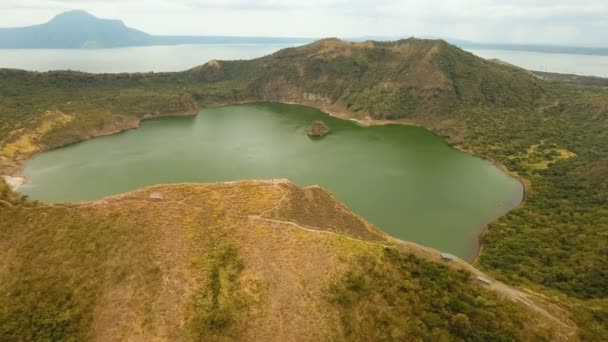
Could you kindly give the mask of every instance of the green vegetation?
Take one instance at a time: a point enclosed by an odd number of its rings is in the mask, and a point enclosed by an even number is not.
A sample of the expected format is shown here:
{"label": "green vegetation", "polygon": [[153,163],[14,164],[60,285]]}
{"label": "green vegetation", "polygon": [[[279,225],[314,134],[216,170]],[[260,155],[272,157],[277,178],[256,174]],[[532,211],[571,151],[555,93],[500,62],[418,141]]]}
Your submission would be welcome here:
{"label": "green vegetation", "polygon": [[[510,283],[555,289],[569,296],[590,301],[582,306],[578,300],[574,300],[580,311],[585,307],[594,313],[573,316],[582,325],[591,325],[598,333],[593,339],[608,337],[607,304],[608,279],[607,264],[608,236],[605,231],[608,224],[608,189],[606,185],[608,181],[607,117],[604,109],[594,108],[594,104],[603,104],[608,96],[597,93],[596,102],[584,103],[580,97],[563,90],[563,96],[573,96],[567,100],[562,100],[565,105],[563,109],[550,109],[526,112],[514,110],[495,113],[511,120],[503,123],[486,120],[471,135],[474,139],[463,138],[464,146],[478,153],[501,161],[510,169],[532,181],[532,186],[527,192],[525,205],[491,224],[481,238],[484,249],[478,260],[479,265]],[[549,150],[549,155],[540,156],[548,167],[538,167],[539,153],[526,153],[543,142],[573,152],[577,157],[554,159],[554,153]],[[483,114],[472,115],[469,111],[469,120],[479,119]],[[476,134],[484,129],[492,134]]]}
{"label": "green vegetation", "polygon": [[[139,120],[163,114],[176,114],[195,113],[197,106],[191,95],[163,82],[158,82],[159,77],[152,74],[91,75],[69,72],[32,73],[12,70],[0,70],[0,77],[2,81],[0,85],[0,147],[0,172],[8,174],[12,163],[34,151],[44,150],[78,141],[94,135],[104,134],[123,129],[136,127]],[[177,76],[167,76],[166,81],[176,80]]]}
{"label": "green vegetation", "polygon": [[199,237],[199,242],[207,249],[211,250],[210,254],[201,253],[201,258],[195,261],[202,273],[203,285],[193,294],[186,318],[187,324],[191,339],[201,341],[229,336],[236,339],[243,328],[238,326],[240,322],[238,318],[246,315],[248,309],[247,294],[243,292],[242,287],[239,281],[245,263],[239,258],[237,246],[228,239],[219,229],[212,234],[213,238],[209,240],[209,233],[204,237]]}
{"label": "green vegetation", "polygon": [[504,307],[503,299],[473,283],[472,277],[467,271],[451,269],[439,264],[422,260],[411,254],[407,254],[386,248],[381,258],[362,257],[330,289],[331,301],[340,308],[342,323],[348,340],[405,340],[445,341],[452,340],[475,341],[549,341],[557,339],[551,332],[541,328],[534,318],[527,316],[515,307]]}
{"label": "green vegetation", "polygon": [[235,316],[243,313],[246,309],[243,293],[239,293],[238,278],[244,266],[242,261],[238,259],[236,247],[230,245],[219,247],[218,255],[212,257],[208,262],[212,263],[209,271],[206,275],[209,284],[194,294],[192,306],[192,313],[188,320],[188,324],[194,339],[199,340],[205,340],[213,337],[217,338],[218,333],[223,333],[235,324]]}
{"label": "green vegetation", "polygon": [[11,70],[0,70],[0,172],[14,172],[22,159],[34,152],[122,128],[133,127],[139,119],[160,114],[191,112],[198,106],[251,101],[281,101],[308,104],[358,118],[397,119],[424,125],[449,138],[452,143],[474,153],[497,161],[531,182],[524,205],[491,224],[481,238],[483,249],[477,261],[479,267],[509,283],[529,287],[570,308],[584,338],[591,340],[608,340],[608,210],[608,94],[599,81],[562,83],[558,78],[543,78],[518,68],[483,60],[443,42],[411,39],[390,43],[348,43],[329,38],[303,47],[282,50],[270,56],[250,61],[214,62],[183,73],[149,74],[92,75],[72,72],[33,73]]}

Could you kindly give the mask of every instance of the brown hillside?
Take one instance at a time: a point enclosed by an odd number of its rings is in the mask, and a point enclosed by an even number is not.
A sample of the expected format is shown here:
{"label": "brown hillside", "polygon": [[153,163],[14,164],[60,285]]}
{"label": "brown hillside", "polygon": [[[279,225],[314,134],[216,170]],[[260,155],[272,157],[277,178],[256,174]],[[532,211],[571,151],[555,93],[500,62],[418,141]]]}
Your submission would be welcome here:
{"label": "brown hillside", "polygon": [[[555,322],[481,287],[470,275],[383,245],[392,243],[383,233],[351,213],[330,195],[318,187],[302,189],[284,181],[223,184],[156,186],[82,205],[30,206],[12,205],[0,206],[0,217],[12,220],[0,220],[0,291],[6,295],[0,297],[0,340],[92,340],[105,341],[128,340],[266,340],[283,341],[368,339],[360,335],[361,328],[370,339],[384,339],[391,336],[454,338],[458,336],[498,337],[527,340],[567,339],[571,334]],[[358,326],[358,319],[350,317],[354,312],[366,318]],[[456,310],[451,303],[457,302],[466,306]],[[395,316],[383,316],[375,310],[385,311]],[[454,319],[464,326],[450,324]]]}

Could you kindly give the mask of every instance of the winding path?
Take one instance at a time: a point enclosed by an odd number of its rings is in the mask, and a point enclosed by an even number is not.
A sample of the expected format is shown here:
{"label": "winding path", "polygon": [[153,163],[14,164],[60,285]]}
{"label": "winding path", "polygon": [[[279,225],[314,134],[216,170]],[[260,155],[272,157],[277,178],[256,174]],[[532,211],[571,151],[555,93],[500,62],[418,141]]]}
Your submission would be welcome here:
{"label": "winding path", "polygon": [[[460,258],[455,259],[444,263],[450,267],[468,270],[473,276],[477,278],[481,277],[489,280],[490,284],[484,284],[485,287],[502,295],[502,296],[522,305],[526,308],[558,324],[563,328],[563,332],[562,336],[567,340],[575,335],[578,328],[573,322],[566,318],[561,318],[553,314],[540,304],[540,300],[537,296],[512,287],[494,279]],[[424,259],[429,259],[428,254],[436,255],[430,259],[433,261],[441,262],[441,252],[432,248],[424,246],[418,244],[389,237],[389,241],[394,244],[387,244],[354,238],[347,235],[325,230],[315,227],[306,227],[292,221],[273,219],[264,217],[264,215],[278,208],[286,198],[287,192],[276,183],[271,183],[283,192],[283,196],[277,202],[274,206],[257,215],[251,215],[248,217],[250,221],[264,221],[276,225],[284,225],[293,228],[316,234],[325,234],[337,236],[351,240],[381,246],[387,248],[396,248],[418,254],[424,254]],[[533,299],[537,299],[536,303]]]}

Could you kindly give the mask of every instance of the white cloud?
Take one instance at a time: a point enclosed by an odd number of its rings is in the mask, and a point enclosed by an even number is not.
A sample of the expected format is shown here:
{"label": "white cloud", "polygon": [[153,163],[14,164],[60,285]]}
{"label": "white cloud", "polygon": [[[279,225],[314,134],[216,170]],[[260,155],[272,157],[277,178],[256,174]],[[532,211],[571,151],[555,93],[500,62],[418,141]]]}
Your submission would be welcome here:
{"label": "white cloud", "polygon": [[387,36],[437,36],[496,42],[608,45],[603,39],[608,25],[608,0],[503,0],[444,0],[426,1],[402,0],[172,0],[0,0],[0,26],[22,26],[46,21],[56,13],[70,9],[84,9],[98,16],[123,19],[128,25],[154,34],[207,34],[322,37],[329,36],[349,37],[378,35]]}

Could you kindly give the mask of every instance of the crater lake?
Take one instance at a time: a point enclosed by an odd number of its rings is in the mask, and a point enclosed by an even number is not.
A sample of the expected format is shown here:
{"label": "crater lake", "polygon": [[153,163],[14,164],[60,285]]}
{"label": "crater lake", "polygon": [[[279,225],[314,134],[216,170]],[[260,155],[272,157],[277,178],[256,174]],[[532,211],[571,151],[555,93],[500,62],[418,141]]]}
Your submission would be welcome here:
{"label": "crater lake", "polygon": [[[49,202],[76,202],[93,200],[150,185],[163,183],[233,181],[248,179],[270,179],[287,178],[300,186],[319,185],[331,192],[352,210],[394,237],[432,247],[471,260],[478,248],[478,235],[487,224],[520,204],[523,196],[523,187],[519,181],[506,174],[492,163],[452,148],[444,139],[421,127],[401,125],[391,125],[364,127],[353,121],[337,119],[311,107],[271,103],[257,103],[205,109],[194,117],[165,117],[144,121],[139,128],[70,145],[39,154],[25,164],[24,174],[30,181],[19,190],[34,199]],[[322,120],[330,127],[330,134],[320,139],[312,139],[305,133],[314,120]]]}

